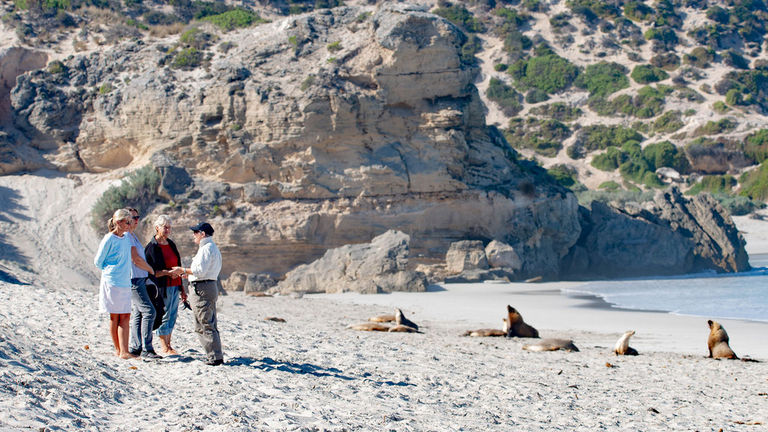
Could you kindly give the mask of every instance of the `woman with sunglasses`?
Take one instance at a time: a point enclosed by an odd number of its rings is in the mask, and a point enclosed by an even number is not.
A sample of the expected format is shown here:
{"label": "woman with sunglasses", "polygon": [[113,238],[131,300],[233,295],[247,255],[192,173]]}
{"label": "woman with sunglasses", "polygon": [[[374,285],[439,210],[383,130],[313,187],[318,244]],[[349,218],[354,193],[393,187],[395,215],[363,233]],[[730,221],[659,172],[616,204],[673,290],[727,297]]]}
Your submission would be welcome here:
{"label": "woman with sunglasses", "polygon": [[116,351],[116,355],[123,359],[136,358],[129,351],[128,347],[130,314],[131,310],[131,266],[132,260],[131,243],[126,233],[130,228],[132,214],[128,210],[118,209],[108,221],[108,232],[102,239],[93,262],[101,271],[101,277],[99,299],[100,312],[110,313],[110,334]]}

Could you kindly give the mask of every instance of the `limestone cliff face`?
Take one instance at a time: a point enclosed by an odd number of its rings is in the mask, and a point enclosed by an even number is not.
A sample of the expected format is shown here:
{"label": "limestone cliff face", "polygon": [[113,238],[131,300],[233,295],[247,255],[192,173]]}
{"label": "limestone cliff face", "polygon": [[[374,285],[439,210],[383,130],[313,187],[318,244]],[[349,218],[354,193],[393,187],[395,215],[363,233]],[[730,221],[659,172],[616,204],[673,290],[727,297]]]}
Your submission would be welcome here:
{"label": "limestone cliff face", "polygon": [[[14,122],[26,142],[60,170],[97,172],[152,162],[163,174],[162,195],[182,206],[161,206],[153,211],[172,214],[179,225],[207,218],[217,229],[216,240],[227,257],[224,272],[234,271],[283,273],[340,245],[366,242],[391,228],[409,234],[412,261],[442,258],[451,242],[464,239],[499,240],[514,247],[523,261],[519,277],[559,274],[560,261],[580,235],[575,196],[550,182],[538,169],[520,163],[498,132],[485,125],[484,108],[472,83],[477,70],[462,63],[458,54],[465,36],[447,21],[421,10],[398,4],[375,9],[337,8],[220,35],[217,47],[207,48],[205,65],[188,71],[169,68],[168,42],[134,42],[103,53],[68,59],[61,74],[38,71],[21,76],[11,94]],[[183,252],[195,250],[185,234],[178,233]]]}

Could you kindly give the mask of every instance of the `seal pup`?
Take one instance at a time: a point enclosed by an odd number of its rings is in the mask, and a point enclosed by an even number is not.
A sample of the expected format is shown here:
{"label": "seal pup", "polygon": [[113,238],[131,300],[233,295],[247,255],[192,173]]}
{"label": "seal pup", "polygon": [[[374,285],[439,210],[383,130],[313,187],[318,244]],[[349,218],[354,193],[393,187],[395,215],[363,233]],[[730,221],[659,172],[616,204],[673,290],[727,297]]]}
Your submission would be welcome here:
{"label": "seal pup", "polygon": [[395,320],[395,315],[391,314],[382,314],[384,315],[380,315],[374,316],[369,318],[368,321],[373,322],[394,322]]}
{"label": "seal pup", "polygon": [[485,329],[469,330],[462,334],[462,336],[477,337],[497,337],[506,336],[508,331],[508,321],[505,317],[502,321],[503,321],[504,325],[502,330],[496,329]]}
{"label": "seal pup", "polygon": [[535,328],[525,323],[520,313],[516,309],[509,305],[507,305],[507,310],[508,314],[507,319],[507,337],[516,337],[539,338],[539,333]]}
{"label": "seal pup", "polygon": [[395,311],[395,323],[399,326],[401,325],[411,327],[417,331],[419,329],[418,325],[414,323],[405,317],[402,311],[398,308],[396,308]]}
{"label": "seal pup", "polygon": [[737,355],[732,350],[729,345],[729,337],[722,325],[717,322],[712,320],[707,320],[710,330],[707,342],[709,353],[709,358],[715,358],[738,359]]}
{"label": "seal pup", "polygon": [[535,352],[550,351],[565,350],[563,351],[579,352],[579,349],[575,345],[572,340],[568,339],[546,338],[531,344],[522,345],[522,349],[525,350]]}
{"label": "seal pup", "polygon": [[379,323],[369,322],[364,323],[349,325],[347,328],[349,329],[363,331],[382,331],[384,332],[389,331],[390,327]]}
{"label": "seal pup", "polygon": [[613,352],[617,355],[638,355],[638,352],[633,348],[629,346],[629,341],[631,337],[635,334],[635,331],[626,331],[618,340],[615,345]]}
{"label": "seal pup", "polygon": [[275,322],[284,323],[286,322],[286,320],[282,318],[269,316],[264,318],[265,321],[271,321]]}

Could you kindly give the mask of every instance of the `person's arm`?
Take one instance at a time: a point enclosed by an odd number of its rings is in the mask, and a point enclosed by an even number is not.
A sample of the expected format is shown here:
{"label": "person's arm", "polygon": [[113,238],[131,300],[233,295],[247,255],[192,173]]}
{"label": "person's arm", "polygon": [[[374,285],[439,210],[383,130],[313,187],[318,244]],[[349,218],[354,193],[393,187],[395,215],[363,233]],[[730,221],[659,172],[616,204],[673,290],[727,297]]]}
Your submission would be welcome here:
{"label": "person's arm", "polygon": [[94,260],[94,265],[100,269],[104,269],[104,262],[107,256],[110,249],[108,246],[108,241],[110,237],[107,235],[101,241]]}
{"label": "person's arm", "polygon": [[151,275],[156,276],[154,269],[141,257],[136,247],[132,245],[131,249],[132,261],[137,267],[150,273]]}

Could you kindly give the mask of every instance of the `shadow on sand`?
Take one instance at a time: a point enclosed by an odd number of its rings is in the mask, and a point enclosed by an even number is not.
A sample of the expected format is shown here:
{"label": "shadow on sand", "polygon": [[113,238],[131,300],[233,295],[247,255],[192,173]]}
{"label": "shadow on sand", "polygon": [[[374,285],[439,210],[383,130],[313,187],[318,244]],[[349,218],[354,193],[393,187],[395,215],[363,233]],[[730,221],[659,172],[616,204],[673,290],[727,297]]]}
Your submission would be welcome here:
{"label": "shadow on sand", "polygon": [[[0,222],[13,224],[15,220],[22,220],[26,221],[30,218],[20,212],[26,208],[20,204],[21,196],[16,190],[4,186],[0,186],[0,200],[3,204],[0,207]],[[29,259],[14,245],[9,242],[6,233],[0,233],[0,260],[10,261],[26,267],[29,263]],[[10,273],[10,269],[0,266],[0,281],[17,284],[25,284]]]}
{"label": "shadow on sand", "polygon": [[370,374],[366,373],[362,376],[356,377],[345,375],[341,370],[334,368],[326,368],[306,363],[296,363],[277,360],[267,357],[260,360],[246,357],[235,357],[227,360],[226,365],[231,366],[247,366],[266,371],[279,370],[279,371],[302,375],[311,375],[319,377],[330,377],[345,380],[350,380],[361,379],[374,382],[375,384],[393,386],[416,386],[413,384],[404,382],[384,381],[375,381],[368,378]]}

